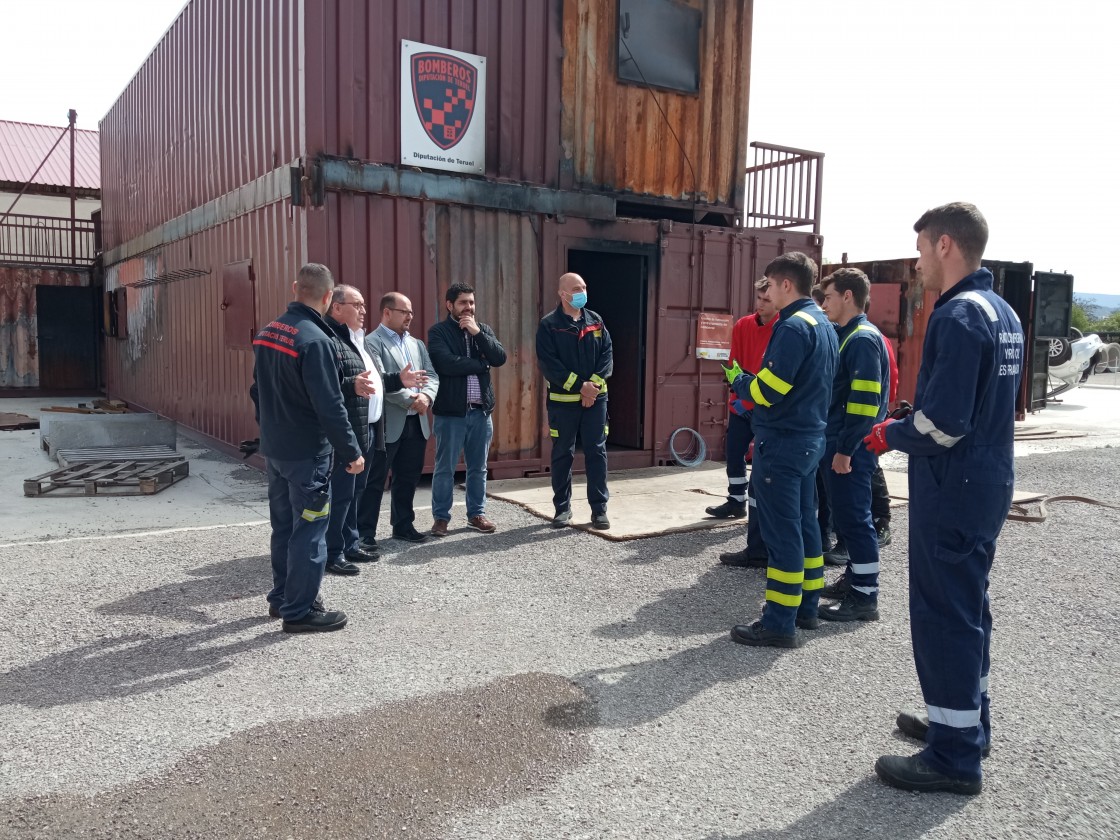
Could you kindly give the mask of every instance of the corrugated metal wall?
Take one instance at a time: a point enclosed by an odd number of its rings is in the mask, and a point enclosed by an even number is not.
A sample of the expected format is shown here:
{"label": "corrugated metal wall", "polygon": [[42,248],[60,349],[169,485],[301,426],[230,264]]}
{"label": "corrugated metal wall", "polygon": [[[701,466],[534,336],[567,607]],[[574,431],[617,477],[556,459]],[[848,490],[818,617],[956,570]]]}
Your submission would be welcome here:
{"label": "corrugated metal wall", "polygon": [[[563,69],[561,142],[564,152],[561,186],[622,191],[681,200],[693,200],[743,210],[747,151],[747,122],[753,0],[683,0],[703,11],[700,93],[695,95],[655,90],[616,81],[618,0],[566,0],[563,23],[564,64]],[[670,123],[684,147],[683,154],[669,127]],[[655,96],[666,116],[653,103]]]}
{"label": "corrugated metal wall", "polygon": [[[108,250],[300,157],[300,126],[302,103],[299,60],[301,54],[299,9],[305,0],[194,0],[188,4],[100,124],[102,164],[104,249]],[[322,3],[307,0],[309,11]]]}
{"label": "corrugated metal wall", "polygon": [[[175,419],[190,428],[229,443],[258,435],[248,394],[253,367],[251,346],[227,347],[223,319],[223,266],[246,259],[253,260],[257,322],[258,327],[283,311],[291,297],[291,285],[305,257],[302,251],[302,213],[279,202],[158,250],[107,268],[106,290],[127,286],[127,338],[106,338],[106,377],[110,396]],[[209,273],[173,282],[137,286],[140,282],[188,268]]]}
{"label": "corrugated metal wall", "polygon": [[0,265],[0,388],[35,388],[39,385],[38,340],[36,301],[36,287],[40,285],[51,286],[88,286],[91,282],[89,272],[27,266]]}
{"label": "corrugated metal wall", "polygon": [[400,150],[401,38],[487,57],[486,176],[555,186],[559,162],[560,74],[560,19],[563,0],[310,0],[307,7],[307,153],[311,156],[323,153],[382,163],[398,163]]}

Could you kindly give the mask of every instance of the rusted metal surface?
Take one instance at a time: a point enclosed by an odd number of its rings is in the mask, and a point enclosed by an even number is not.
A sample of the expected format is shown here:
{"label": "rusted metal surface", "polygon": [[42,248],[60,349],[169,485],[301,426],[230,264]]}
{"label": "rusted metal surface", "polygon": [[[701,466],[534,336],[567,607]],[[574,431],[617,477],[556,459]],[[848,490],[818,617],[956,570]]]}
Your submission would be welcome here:
{"label": "rusted metal surface", "polygon": [[381,163],[394,163],[399,159],[400,63],[402,38],[487,57],[486,177],[556,186],[559,165],[560,71],[560,17],[564,0],[462,0],[437,2],[409,0],[322,0],[307,5],[306,36],[307,72],[307,153],[311,158],[322,153]]}
{"label": "rusted metal surface", "polygon": [[753,0],[684,0],[702,11],[700,94],[692,95],[619,83],[615,73],[618,29],[616,0],[567,0],[563,12],[563,77],[560,140],[563,151],[560,186],[658,196],[742,209],[747,146],[746,140]]}
{"label": "rusted metal surface", "polygon": [[40,386],[39,367],[39,341],[36,290],[38,286],[89,286],[89,272],[28,266],[0,265],[0,388],[36,388]]}
{"label": "rusted metal surface", "polygon": [[[53,192],[65,192],[71,182],[68,128],[60,126],[48,126],[0,120],[0,189],[6,190],[31,182],[30,191],[43,192],[43,188],[59,188]],[[74,133],[74,182],[81,195],[89,195],[101,188],[99,138],[97,131],[77,129]],[[0,214],[7,210],[7,206],[0,206]]]}
{"label": "rusted metal surface", "polygon": [[780,146],[752,141],[753,163],[747,170],[747,205],[744,224],[748,227],[790,229],[809,228],[813,233],[820,234],[821,205],[823,184],[823,153]]}
{"label": "rusted metal surface", "polygon": [[[106,339],[106,379],[110,396],[174,419],[212,438],[229,443],[258,435],[248,394],[252,373],[252,353],[249,345],[227,346],[223,313],[223,266],[251,258],[258,323],[263,323],[281,313],[291,298],[291,285],[304,259],[303,211],[292,212],[284,203],[277,203],[149,253],[106,268],[106,291],[125,288],[126,337]],[[145,282],[160,277],[179,278],[172,282]]]}
{"label": "rusted metal surface", "polygon": [[100,124],[104,210],[102,219],[105,248],[109,250],[296,160],[301,154],[303,88],[300,82],[300,9],[306,7],[309,18],[321,14],[322,3],[296,0],[194,0],[186,6]]}
{"label": "rusted metal surface", "polygon": [[7,214],[0,223],[0,262],[25,262],[43,265],[75,264],[90,265],[95,257],[94,244],[94,223],[89,220],[18,214]]}

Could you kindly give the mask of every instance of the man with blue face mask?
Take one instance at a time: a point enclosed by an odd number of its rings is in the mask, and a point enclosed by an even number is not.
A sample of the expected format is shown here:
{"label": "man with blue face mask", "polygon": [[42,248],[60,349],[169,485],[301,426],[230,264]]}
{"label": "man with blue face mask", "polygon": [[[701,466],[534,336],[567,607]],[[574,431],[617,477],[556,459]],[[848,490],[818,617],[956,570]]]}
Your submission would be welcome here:
{"label": "man with blue face mask", "polygon": [[588,500],[592,512],[591,527],[598,529],[609,529],[606,445],[608,430],[607,401],[607,381],[613,370],[613,356],[610,336],[599,315],[587,308],[586,282],[576,273],[566,273],[559,280],[558,295],[561,303],[540,321],[536,338],[537,361],[542,373],[548,381],[548,415],[552,448],[551,471],[555,512],[553,526],[559,528],[571,525],[571,486],[576,437],[580,437],[585,458]]}

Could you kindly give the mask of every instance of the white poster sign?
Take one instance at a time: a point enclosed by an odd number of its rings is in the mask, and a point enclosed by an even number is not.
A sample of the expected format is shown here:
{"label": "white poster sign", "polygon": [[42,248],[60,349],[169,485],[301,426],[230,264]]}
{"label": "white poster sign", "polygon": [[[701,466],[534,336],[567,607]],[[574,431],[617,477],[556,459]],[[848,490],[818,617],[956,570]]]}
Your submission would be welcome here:
{"label": "white poster sign", "polygon": [[425,168],[485,174],[485,107],[486,61],[484,57],[410,41],[402,40],[401,65],[401,164]]}

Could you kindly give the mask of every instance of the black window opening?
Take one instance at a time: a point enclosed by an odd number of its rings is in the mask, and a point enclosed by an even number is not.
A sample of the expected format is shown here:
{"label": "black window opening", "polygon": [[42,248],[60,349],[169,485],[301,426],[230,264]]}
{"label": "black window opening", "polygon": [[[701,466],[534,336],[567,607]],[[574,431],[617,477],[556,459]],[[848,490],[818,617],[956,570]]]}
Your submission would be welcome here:
{"label": "black window opening", "polygon": [[698,93],[700,84],[700,36],[702,24],[702,12],[675,0],[619,0],[617,73],[620,81],[687,93]]}

